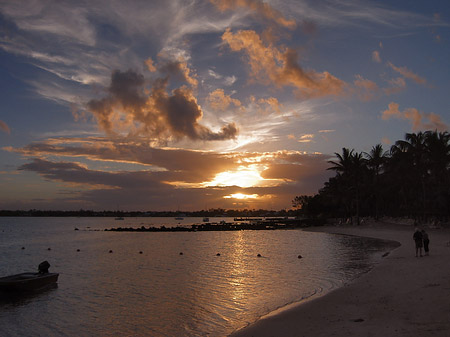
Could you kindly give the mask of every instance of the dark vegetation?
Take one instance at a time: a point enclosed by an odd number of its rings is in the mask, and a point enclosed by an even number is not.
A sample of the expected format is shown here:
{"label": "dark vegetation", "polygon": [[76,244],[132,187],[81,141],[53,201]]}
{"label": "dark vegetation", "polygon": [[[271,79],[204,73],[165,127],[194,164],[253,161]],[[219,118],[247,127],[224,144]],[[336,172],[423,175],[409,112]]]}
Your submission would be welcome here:
{"label": "dark vegetation", "polygon": [[189,211],[106,211],[108,210],[100,211],[89,210],[63,211],[41,210],[32,209],[30,210],[0,210],[0,216],[16,216],[45,217],[129,217],[178,217],[182,212],[181,216],[188,217],[271,217],[276,216],[280,217],[289,216],[295,216],[298,212],[295,210],[283,210],[277,211],[260,209],[256,210],[255,209],[233,210],[229,210],[219,208],[215,209],[187,212]]}
{"label": "dark vegetation", "polygon": [[350,219],[358,224],[362,216],[378,219],[383,216],[412,218],[419,222],[429,222],[433,221],[448,222],[450,211],[450,136],[448,132],[427,131],[406,134],[405,140],[399,140],[386,152],[380,144],[373,147],[369,153],[359,153],[344,147],[341,154],[335,152],[336,160],[329,161],[330,165],[329,170],[335,171],[336,175],[328,180],[315,196],[302,195],[294,197],[293,204],[303,215],[313,217]]}

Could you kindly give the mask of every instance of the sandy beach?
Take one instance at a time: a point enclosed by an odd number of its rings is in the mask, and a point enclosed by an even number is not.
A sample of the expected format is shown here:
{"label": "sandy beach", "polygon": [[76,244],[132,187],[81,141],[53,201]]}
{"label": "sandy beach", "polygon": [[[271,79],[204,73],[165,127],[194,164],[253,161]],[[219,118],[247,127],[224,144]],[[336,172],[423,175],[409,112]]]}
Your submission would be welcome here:
{"label": "sandy beach", "polygon": [[414,242],[412,238],[414,230],[413,225],[402,225],[377,222],[360,226],[342,227],[319,227],[311,230],[378,238],[397,241],[402,245],[388,254],[369,272],[353,282],[331,292],[274,315],[269,315],[243,329],[233,333],[231,337],[276,337],[359,336],[375,337],[404,336],[412,337],[417,336],[450,336],[450,270],[449,266],[450,256],[450,229],[426,229],[430,236],[430,256],[416,258]]}

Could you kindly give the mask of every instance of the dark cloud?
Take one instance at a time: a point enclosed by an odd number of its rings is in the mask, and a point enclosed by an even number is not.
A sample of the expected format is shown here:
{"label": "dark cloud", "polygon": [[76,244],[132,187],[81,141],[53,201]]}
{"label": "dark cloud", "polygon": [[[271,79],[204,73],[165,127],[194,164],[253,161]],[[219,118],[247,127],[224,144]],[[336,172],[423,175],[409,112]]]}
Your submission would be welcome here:
{"label": "dark cloud", "polygon": [[[188,211],[208,207],[237,208],[243,207],[261,208],[288,208],[294,195],[315,193],[329,177],[330,172],[325,170],[329,156],[304,154],[299,152],[283,151],[272,153],[221,153],[179,150],[154,149],[142,144],[133,144],[115,143],[91,139],[84,142],[82,146],[67,146],[76,141],[65,138],[58,143],[55,139],[49,140],[47,144],[33,144],[15,151],[27,156],[41,156],[22,166],[18,170],[38,173],[45,180],[59,182],[65,184],[64,191],[71,187],[77,192],[57,196],[56,200],[47,199],[48,204],[61,205],[66,201],[66,209],[88,206],[95,209],[110,209],[119,204],[127,209],[154,210],[175,209],[174,202]],[[269,184],[253,187],[244,188],[237,186],[206,186],[202,183],[209,182],[219,173],[239,170],[247,161],[251,167],[257,160],[264,168],[260,174]],[[133,171],[125,170],[112,172],[98,169],[92,169],[83,163],[60,161],[56,162],[43,158],[50,157],[77,157],[95,160],[142,164],[153,166],[147,170]],[[257,195],[256,199],[240,200],[223,197],[237,193]],[[38,207],[44,207],[44,202]]]}
{"label": "dark cloud", "polygon": [[[150,89],[145,87],[146,82],[143,76],[131,70],[124,72],[117,70],[112,73],[110,86],[107,91],[107,96],[101,99],[88,101],[87,109],[92,112],[96,119],[100,128],[109,133],[129,132],[129,134],[153,137],[163,141],[170,140],[179,140],[186,137],[192,140],[219,140],[234,139],[238,131],[234,122],[224,126],[219,132],[214,132],[200,123],[203,116],[203,112],[190,87],[184,86],[175,89],[169,94],[167,89],[169,77],[157,79],[152,84]],[[188,76],[187,68],[184,68],[184,74]]]}
{"label": "dark cloud", "polygon": [[155,179],[153,175],[147,172],[108,172],[96,170],[92,170],[78,163],[70,162],[54,162],[36,158],[31,162],[20,166],[18,170],[23,170],[35,172],[39,174],[46,179],[64,182],[68,183],[85,184],[92,186],[103,186],[111,188],[134,189],[144,186],[149,187],[161,186],[163,184]]}
{"label": "dark cloud", "polygon": [[119,141],[108,140],[103,138],[91,138],[85,139],[83,145],[76,144],[80,139],[66,138],[61,138],[39,143],[33,143],[18,149],[9,148],[8,150],[32,157],[58,156],[69,157],[83,157],[95,161],[108,161],[147,165],[164,171],[159,173],[159,177],[169,181],[185,181],[197,183],[212,179],[216,173],[222,170],[229,170],[236,166],[235,159],[229,156],[225,156],[218,153],[195,151],[179,149],[165,149],[153,148],[144,142],[127,142],[123,140]]}

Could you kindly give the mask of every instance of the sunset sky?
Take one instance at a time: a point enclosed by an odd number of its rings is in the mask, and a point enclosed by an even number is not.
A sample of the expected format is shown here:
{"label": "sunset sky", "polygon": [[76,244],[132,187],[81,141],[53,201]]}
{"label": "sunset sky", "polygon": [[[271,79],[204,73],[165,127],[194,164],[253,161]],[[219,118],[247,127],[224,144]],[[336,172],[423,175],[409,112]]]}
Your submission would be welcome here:
{"label": "sunset sky", "polygon": [[331,175],[328,162],[343,146],[366,152],[380,142],[386,150],[406,133],[430,129],[445,132],[450,124],[450,1],[431,0],[366,1],[346,0],[227,0],[87,1],[0,1],[0,209],[50,209],[197,210],[217,207],[282,209],[291,207],[291,200],[297,195],[315,193]]}

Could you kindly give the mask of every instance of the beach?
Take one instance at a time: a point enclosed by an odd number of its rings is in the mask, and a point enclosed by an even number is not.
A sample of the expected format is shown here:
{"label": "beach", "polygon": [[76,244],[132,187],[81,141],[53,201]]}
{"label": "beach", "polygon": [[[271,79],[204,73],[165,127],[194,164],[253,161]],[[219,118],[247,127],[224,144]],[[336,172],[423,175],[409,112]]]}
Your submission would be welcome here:
{"label": "beach", "polygon": [[450,230],[437,228],[426,229],[430,237],[430,256],[415,257],[415,246],[412,238],[414,230],[412,225],[393,224],[384,222],[371,222],[358,226],[330,226],[313,228],[309,230],[331,233],[362,236],[397,241],[402,245],[385,255],[373,269],[352,282],[325,295],[316,297],[275,314],[265,316],[256,322],[232,334],[231,337],[279,337],[358,336],[379,337],[394,336],[450,336],[450,270],[449,266],[450,256]]}

